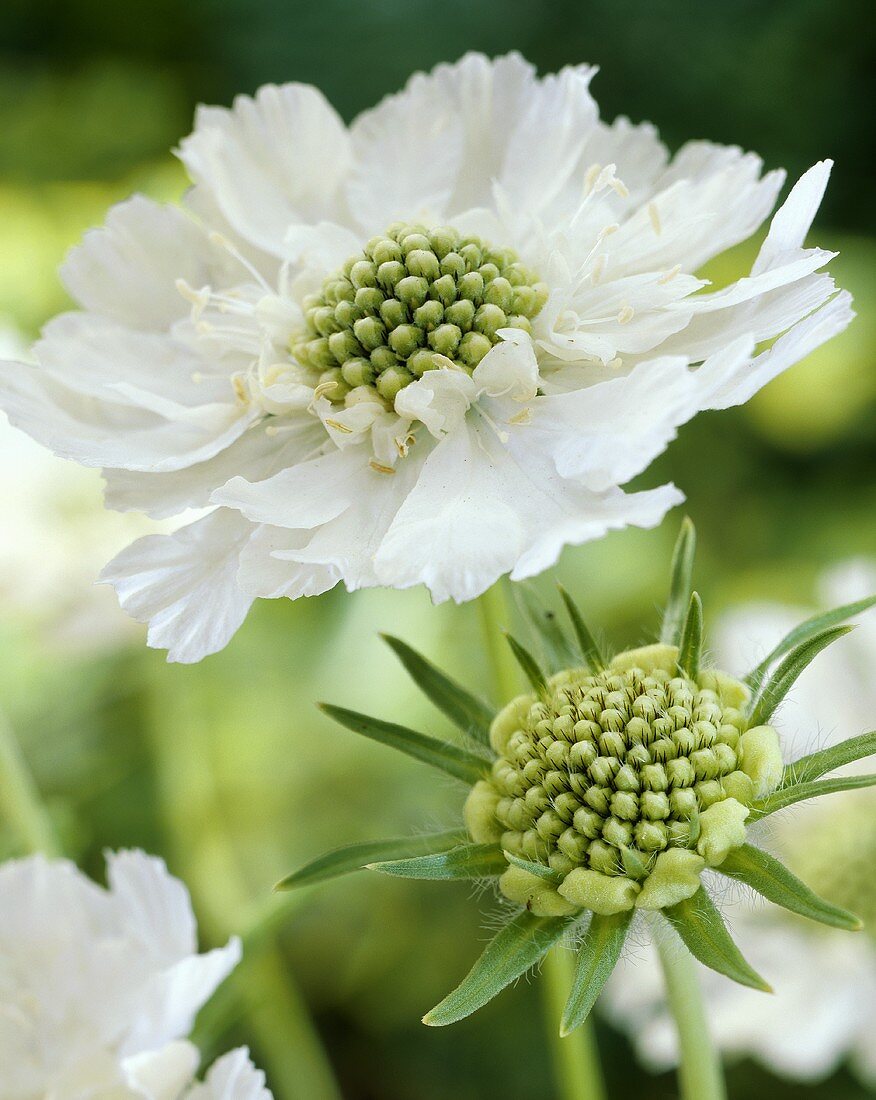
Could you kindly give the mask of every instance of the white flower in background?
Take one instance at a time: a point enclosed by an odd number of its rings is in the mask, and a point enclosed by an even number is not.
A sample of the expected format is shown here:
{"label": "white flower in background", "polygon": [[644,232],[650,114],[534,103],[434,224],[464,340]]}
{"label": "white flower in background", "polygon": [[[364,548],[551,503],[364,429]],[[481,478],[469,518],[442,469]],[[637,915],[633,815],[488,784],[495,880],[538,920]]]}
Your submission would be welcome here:
{"label": "white flower in background", "polygon": [[272,1094],[265,1084],[264,1074],[253,1066],[245,1048],[240,1048],[220,1058],[210,1069],[203,1084],[197,1084],[185,1093],[186,1100],[273,1100]]}
{"label": "white flower in background", "polygon": [[[870,789],[799,806],[793,815],[777,815],[764,840],[816,893],[862,917],[866,931],[846,936],[758,902],[751,896],[728,898],[725,914],[743,954],[753,966],[770,977],[776,995],[767,997],[727,982],[701,967],[711,1031],[722,1050],[729,1055],[754,1057],[778,1074],[800,1080],[822,1078],[846,1058],[865,1081],[876,1086],[876,1052],[873,1047],[876,1013],[876,799]],[[787,758],[795,758],[840,739],[843,734],[857,735],[875,727],[876,689],[872,674],[876,656],[876,610],[862,615],[854,632],[827,649],[806,669],[777,717]],[[655,1069],[666,1069],[677,1059],[674,1026],[665,1009],[660,968],[652,948],[643,949],[618,966],[602,1000],[612,1019],[628,1032],[644,1061]],[[723,665],[740,672],[758,662],[800,618],[800,610],[771,602],[740,607],[725,615],[716,635],[716,650]],[[855,560],[827,572],[820,587],[821,605],[831,607],[869,597],[876,591],[876,561]]]}
{"label": "white flower in background", "polygon": [[223,647],[255,598],[317,594],[343,581],[347,587],[427,585],[436,601],[473,599],[503,574],[525,579],[552,565],[562,548],[626,525],[652,526],[682,497],[673,485],[626,495],[620,488],[662,452],[680,425],[701,410],[738,404],[850,322],[850,300],[821,269],[833,254],[802,246],[830,173],[827,161],[806,172],[776,215],[749,276],[714,293],[695,274],[707,260],[756,232],[775,204],[785,177],[739,149],[692,141],[671,159],[652,126],[602,122],[588,87],[595,69],[580,66],[540,80],[523,58],[469,56],[422,76],[346,127],[317,89],[301,85],[268,86],[225,109],[203,107],[179,154],[195,183],[184,212],[136,198],[121,206],[67,258],[62,277],[83,310],[51,321],[36,348],[38,369],[7,363],[0,374],[0,399],[14,423],[64,457],[105,470],[108,505],[161,517],[212,504],[217,510],[173,535],[141,538],[104,572],[129,614],[150,624],[149,642],[188,662]]}
{"label": "white flower in background", "polygon": [[[0,560],[0,603],[5,621],[15,614],[46,626],[53,640],[78,647],[109,646],[128,633],[130,621],[120,615],[112,594],[92,582],[107,557],[119,552],[129,541],[147,531],[147,519],[131,514],[123,516],[106,511],[99,504],[100,472],[75,466],[60,459],[7,423],[0,413]],[[0,359],[27,357],[24,336],[0,314]]]}
{"label": "white flower in background", "polygon": [[[0,1100],[176,1100],[191,1082],[198,1062],[198,1050],[185,1040],[197,1012],[240,959],[240,942],[198,955],[195,922],[186,888],[169,874],[163,862],[135,850],[108,855],[108,890],[95,885],[67,861],[36,857],[8,862],[0,868]],[[263,1100],[267,1093],[257,1091],[262,1078],[245,1068],[245,1052],[214,1066],[213,1075],[193,1096],[226,1100]],[[222,1080],[242,1082],[238,1091],[221,1091]]]}

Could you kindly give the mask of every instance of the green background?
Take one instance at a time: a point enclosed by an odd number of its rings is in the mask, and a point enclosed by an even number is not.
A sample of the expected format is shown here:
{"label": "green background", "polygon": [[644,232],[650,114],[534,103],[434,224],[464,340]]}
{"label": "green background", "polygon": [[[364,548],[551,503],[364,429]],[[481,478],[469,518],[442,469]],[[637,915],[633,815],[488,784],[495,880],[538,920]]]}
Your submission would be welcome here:
{"label": "green background", "polygon": [[[64,250],[115,201],[138,189],[160,198],[176,198],[186,182],[167,151],[187,132],[196,102],[223,103],[270,80],[316,83],[349,119],[419,70],[477,48],[492,55],[518,48],[544,71],[587,60],[603,68],[592,86],[605,116],[652,120],[673,149],[690,136],[741,144],[794,175],[829,155],[838,162],[817,226],[818,244],[841,251],[833,272],[855,295],[860,316],[850,331],[775,382],[744,409],[698,417],[641,480],[643,486],[673,479],[685,490],[701,536],[697,583],[711,614],[740,599],[775,598],[807,604],[820,567],[876,548],[874,173],[866,137],[874,90],[866,69],[871,5],[853,0],[686,2],[468,0],[293,3],[289,0],[128,0],[4,0],[0,19],[0,316],[29,336],[66,302],[55,272]],[[137,636],[81,646],[57,643],[57,620],[67,603],[0,608],[0,704],[16,730],[71,856],[99,879],[104,847],[138,846],[162,855],[191,888],[206,944],[218,942],[271,914],[234,978],[200,1021],[198,1035],[209,1055],[248,1042],[279,1100],[311,1099],[288,1029],[302,1007],[285,977],[294,974],[347,1097],[366,1100],[548,1096],[548,1057],[536,983],[521,983],[476,1017],[449,1030],[428,1031],[417,1021],[465,971],[482,943],[496,904],[465,886],[413,884],[362,873],[275,906],[270,885],[305,859],[332,845],[454,822],[460,794],[423,769],[328,723],[312,706],[319,697],[444,733],[443,722],[419,700],[375,632],[391,628],[486,694],[490,690],[475,608],[431,607],[422,591],[334,593],[313,600],[259,604],[227,650],[195,667],[169,666]],[[647,640],[654,629],[679,513],[654,533],[626,532],[564,554],[557,571],[605,638],[619,646]],[[667,1098],[676,1094],[673,1076],[651,1077],[637,1068],[624,1039],[600,1021],[599,1035],[612,1097]],[[866,1091],[845,1073],[813,1088],[781,1082],[744,1061],[729,1071],[733,1098],[863,1097]],[[97,486],[54,522],[52,537],[63,543],[82,511],[100,509]],[[720,282],[741,273],[756,246],[744,246],[709,272]],[[0,825],[0,855],[20,851],[15,832]]]}

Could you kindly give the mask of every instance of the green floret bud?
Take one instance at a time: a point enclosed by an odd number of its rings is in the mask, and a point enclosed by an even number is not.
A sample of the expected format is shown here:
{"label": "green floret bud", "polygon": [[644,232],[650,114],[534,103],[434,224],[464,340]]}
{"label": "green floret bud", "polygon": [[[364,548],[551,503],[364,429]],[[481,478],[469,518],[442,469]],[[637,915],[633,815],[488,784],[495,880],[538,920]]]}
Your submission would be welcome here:
{"label": "green floret bud", "polygon": [[[680,671],[678,647],[660,644],[620,653],[602,672],[573,669],[552,676],[543,694],[518,696],[495,717],[489,740],[497,755],[489,779],[479,784],[466,818],[478,817],[480,835],[500,833],[504,849],[550,868],[563,868],[555,893],[575,907],[609,915],[634,907],[653,909],[672,907],[696,894],[702,869],[718,866],[745,841],[749,804],[767,788],[774,788],[782,776],[776,765],[777,737],[770,727],[745,730],[735,738],[721,733],[744,725],[736,705],[746,699],[746,687],[730,677],[707,670],[691,679]],[[558,912],[549,881],[534,888],[516,873],[500,879],[500,887],[511,900],[520,901],[523,892],[536,915]],[[482,820],[489,805],[496,824],[489,829]]]}
{"label": "green floret bud", "polygon": [[344,386],[374,387],[375,395],[391,402],[400,390],[427,371],[443,364],[433,356],[441,356],[470,373],[499,340],[498,332],[505,327],[531,332],[531,322],[547,298],[542,285],[511,249],[501,249],[451,228],[397,223],[366,243],[361,254],[351,257],[324,281],[321,293],[304,299],[305,329],[290,341],[290,352],[304,366],[319,372],[340,367],[340,383],[323,394],[338,404],[345,400]]}

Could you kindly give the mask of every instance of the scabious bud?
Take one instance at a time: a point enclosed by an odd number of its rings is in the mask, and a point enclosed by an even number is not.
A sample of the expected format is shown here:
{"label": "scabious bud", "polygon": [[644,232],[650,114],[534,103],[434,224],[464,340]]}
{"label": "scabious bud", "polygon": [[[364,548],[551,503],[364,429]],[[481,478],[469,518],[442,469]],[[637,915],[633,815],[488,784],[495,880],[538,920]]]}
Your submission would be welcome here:
{"label": "scabious bud", "polygon": [[604,670],[570,669],[554,674],[542,692],[519,696],[498,713],[490,729],[490,743],[497,756],[488,779],[476,783],[468,797],[464,817],[473,841],[500,844],[505,852],[554,870],[554,885],[515,864],[498,879],[502,894],[538,915],[568,914],[582,908],[606,915],[632,908],[658,909],[691,897],[700,888],[699,871],[720,865],[732,849],[745,843],[750,802],[774,789],[783,774],[778,736],[770,725],[748,730],[744,709],[751,695],[746,685],[718,671],[702,671],[695,679],[679,673],[679,650],[673,645],[655,645],[618,654]]}
{"label": "scabious bud", "polygon": [[470,785],[462,814],[464,829],[345,849],[318,860],[283,881],[284,887],[309,883],[364,866],[392,875],[431,879],[492,879],[515,911],[462,983],[424,1018],[431,1025],[449,1024],[472,1013],[535,963],[569,930],[581,930],[577,978],[560,1026],[563,1035],[583,1022],[622,950],[629,927],[637,911],[654,910],[669,922],[697,960],[743,985],[770,989],[741,955],[700,877],[707,868],[747,885],[767,899],[811,920],[851,931],[862,927],[858,917],[821,898],[770,855],[747,841],[747,825],[806,798],[876,782],[876,775],[818,779],[840,766],[876,753],[876,733],[864,735],[784,765],[771,717],[800,672],[823,649],[847,630],[837,624],[876,601],[861,601],[801,624],[742,680],[702,665],[703,617],[701,600],[691,589],[694,529],[686,520],[677,544],[660,642],[605,659],[568,594],[561,590],[573,633],[567,637],[554,614],[539,608],[532,592],[523,602],[549,669],[513,637],[507,639],[532,688],[494,711],[397,638],[386,639],[425,694],[464,733],[465,744],[447,743],[405,727],[329,705],[324,710],[353,731],[396,748]]}

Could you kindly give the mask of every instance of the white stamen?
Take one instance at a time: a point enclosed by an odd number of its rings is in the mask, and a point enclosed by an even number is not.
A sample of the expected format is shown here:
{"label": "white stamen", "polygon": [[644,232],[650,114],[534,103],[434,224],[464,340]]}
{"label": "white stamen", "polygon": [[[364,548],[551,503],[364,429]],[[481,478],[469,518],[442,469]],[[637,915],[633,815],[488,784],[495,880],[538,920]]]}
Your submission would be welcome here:
{"label": "white stamen", "polygon": [[663,285],[674,279],[681,271],[681,264],[676,264],[672,269],[662,274],[658,281],[658,285]]}
{"label": "white stamen", "polygon": [[213,230],[209,235],[210,242],[224,249],[245,268],[262,288],[269,294],[273,294],[274,290],[269,286],[262,276],[257,270],[223,234]]}
{"label": "white stamen", "polygon": [[331,418],[326,418],[324,422],[326,425],[343,434],[353,434],[353,429],[339,421]]}

